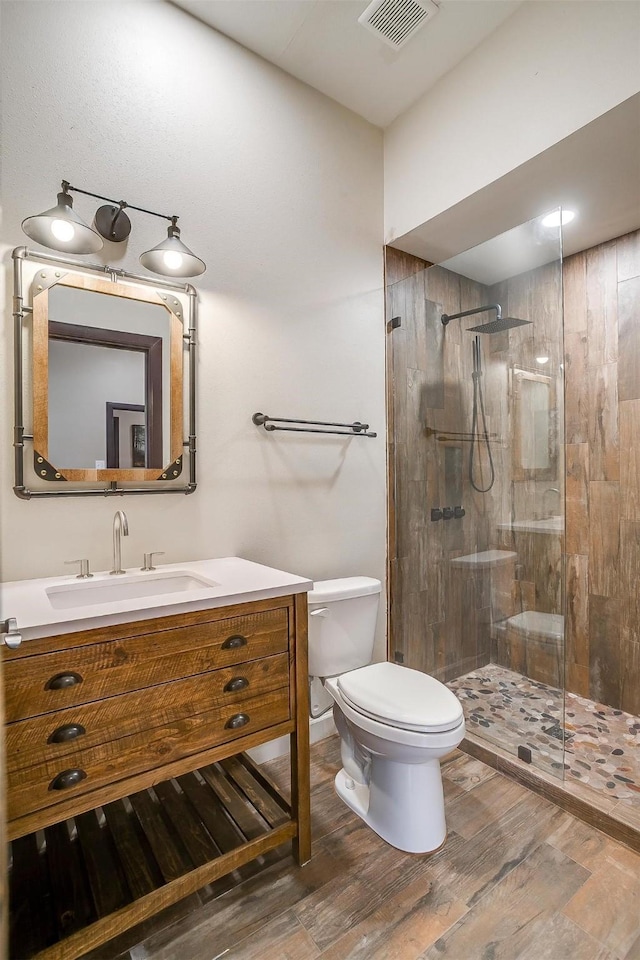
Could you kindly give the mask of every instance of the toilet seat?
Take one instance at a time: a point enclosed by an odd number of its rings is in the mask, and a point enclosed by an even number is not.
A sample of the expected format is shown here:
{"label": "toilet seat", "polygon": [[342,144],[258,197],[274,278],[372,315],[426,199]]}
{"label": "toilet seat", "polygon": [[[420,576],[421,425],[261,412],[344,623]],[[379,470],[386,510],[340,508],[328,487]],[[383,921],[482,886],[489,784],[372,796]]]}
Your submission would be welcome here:
{"label": "toilet seat", "polygon": [[438,734],[458,728],[463,718],[463,710],[460,702],[451,691],[436,679],[420,672],[388,662],[381,662],[340,675],[335,682],[344,701],[357,713],[387,726],[402,730],[425,734]]}
{"label": "toilet seat", "polygon": [[338,678],[326,679],[325,688],[333,698],[337,707],[352,724],[360,730],[396,745],[429,750],[443,747],[454,749],[464,736],[465,728],[464,715],[460,716],[459,724],[452,729],[438,732],[431,729],[411,730],[392,725],[386,721],[366,715],[363,711],[352,706],[343,695],[338,686]]}

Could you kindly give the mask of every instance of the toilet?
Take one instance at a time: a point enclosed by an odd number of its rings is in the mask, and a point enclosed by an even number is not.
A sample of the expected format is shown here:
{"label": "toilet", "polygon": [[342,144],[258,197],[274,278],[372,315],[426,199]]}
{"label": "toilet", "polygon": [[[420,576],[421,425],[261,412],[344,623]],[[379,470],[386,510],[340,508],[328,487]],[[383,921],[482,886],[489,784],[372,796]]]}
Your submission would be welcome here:
{"label": "toilet", "polygon": [[445,685],[425,674],[390,662],[371,663],[381,583],[366,576],[316,582],[309,596],[309,669],[311,686],[320,684],[333,704],[333,715],[341,741],[342,768],[335,778],[335,790],[342,800],[384,840],[401,850],[414,853],[434,852],[446,841],[446,829],[440,759],[458,746],[466,733],[461,703]]}

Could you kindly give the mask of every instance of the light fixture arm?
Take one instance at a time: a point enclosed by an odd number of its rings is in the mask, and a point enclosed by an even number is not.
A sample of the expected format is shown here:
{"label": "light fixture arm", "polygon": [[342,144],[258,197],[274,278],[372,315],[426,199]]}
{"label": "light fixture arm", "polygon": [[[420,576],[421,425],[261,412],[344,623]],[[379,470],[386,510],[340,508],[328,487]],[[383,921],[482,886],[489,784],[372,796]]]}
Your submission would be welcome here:
{"label": "light fixture arm", "polygon": [[174,222],[180,219],[175,215],[166,215],[130,204],[126,201],[120,201],[85,190],[72,185],[68,181],[62,180],[62,188],[65,193],[71,191],[109,202],[117,205],[122,209],[130,209]]}
{"label": "light fixture arm", "polygon": [[118,205],[112,207],[112,211],[111,220],[109,228],[109,236],[114,235],[120,218],[123,213],[124,209],[128,204],[124,201],[120,201]]}

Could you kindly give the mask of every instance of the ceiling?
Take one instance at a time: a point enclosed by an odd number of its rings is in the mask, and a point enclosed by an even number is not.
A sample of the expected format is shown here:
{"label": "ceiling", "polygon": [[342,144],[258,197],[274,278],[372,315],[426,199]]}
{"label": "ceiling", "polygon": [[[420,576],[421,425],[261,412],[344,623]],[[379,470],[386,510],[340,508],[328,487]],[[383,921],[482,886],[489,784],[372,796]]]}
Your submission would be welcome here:
{"label": "ceiling", "polygon": [[[451,268],[487,284],[540,264],[556,254],[545,250],[547,244],[524,240],[538,233],[521,230],[516,250],[513,240],[501,242],[499,235],[558,206],[573,209],[578,216],[563,230],[563,253],[565,257],[640,227],[640,94],[628,100],[469,197],[392,242],[392,246],[434,263],[457,257]],[[174,4],[380,127],[386,127],[513,14],[524,0],[436,0],[440,10],[399,50],[392,49],[357,22],[369,0],[171,0]]]}
{"label": "ceiling", "polygon": [[400,50],[394,50],[358,23],[358,18],[368,5],[368,0],[172,0],[176,4],[212,27],[380,127],[387,126],[465,57],[517,9],[523,0],[438,0],[440,10]]}

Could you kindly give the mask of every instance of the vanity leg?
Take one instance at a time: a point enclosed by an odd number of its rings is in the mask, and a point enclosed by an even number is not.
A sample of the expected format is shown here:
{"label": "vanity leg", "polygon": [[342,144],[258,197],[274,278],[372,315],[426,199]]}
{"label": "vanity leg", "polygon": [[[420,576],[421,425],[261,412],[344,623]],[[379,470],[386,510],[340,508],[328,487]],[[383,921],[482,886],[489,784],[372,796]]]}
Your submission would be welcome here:
{"label": "vanity leg", "polygon": [[296,728],[290,739],[291,773],[291,797],[292,815],[296,818],[298,826],[297,833],[292,842],[292,853],[299,865],[307,864],[311,856],[309,719],[307,624],[308,624],[307,598],[306,593],[294,595],[295,639],[295,661],[293,668],[296,676],[292,680],[291,689],[297,691],[294,705]]}

